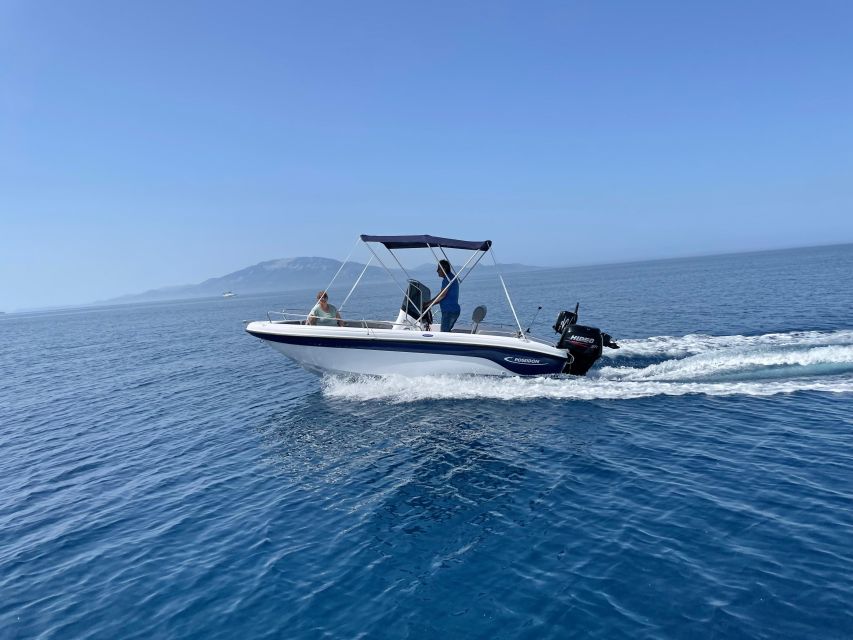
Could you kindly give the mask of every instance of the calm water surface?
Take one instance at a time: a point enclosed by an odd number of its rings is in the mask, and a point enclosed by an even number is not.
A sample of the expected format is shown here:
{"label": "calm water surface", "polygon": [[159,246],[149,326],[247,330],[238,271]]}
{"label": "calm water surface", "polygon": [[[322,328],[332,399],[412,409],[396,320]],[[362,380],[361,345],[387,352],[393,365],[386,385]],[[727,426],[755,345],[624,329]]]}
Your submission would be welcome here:
{"label": "calm water surface", "polygon": [[[262,318],[267,310],[309,305],[306,293],[8,316],[0,324],[0,638],[685,638],[851,638],[853,630],[853,245],[833,247],[560,270],[510,276],[507,280],[525,320],[544,307],[533,329],[546,337],[556,313],[580,300],[582,320],[611,332],[625,346],[598,363],[588,379],[320,379],[243,333],[243,320]],[[471,279],[462,286],[463,315],[486,302],[491,320],[509,322],[496,283]],[[394,316],[400,294],[373,286],[351,304],[352,315]]]}

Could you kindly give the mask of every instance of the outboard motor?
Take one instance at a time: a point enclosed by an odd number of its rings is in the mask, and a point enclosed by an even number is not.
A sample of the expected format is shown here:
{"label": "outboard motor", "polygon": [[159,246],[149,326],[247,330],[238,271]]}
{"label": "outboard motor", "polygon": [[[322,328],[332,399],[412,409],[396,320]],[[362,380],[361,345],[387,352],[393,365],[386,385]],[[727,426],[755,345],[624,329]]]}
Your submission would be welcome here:
{"label": "outboard motor", "polygon": [[[400,312],[394,325],[412,326],[421,315],[431,297],[430,289],[420,282],[412,279],[408,281],[408,288],[402,302]],[[421,320],[422,328],[428,331],[432,321],[432,312],[430,309]]]}
{"label": "outboard motor", "polygon": [[556,346],[560,349],[566,349],[572,357],[564,368],[563,373],[568,373],[574,375],[585,375],[589,369],[602,354],[604,346],[618,350],[619,346],[609,334],[603,333],[600,329],[576,324],[578,317],[578,304],[574,311],[561,311],[553,328],[561,336]]}

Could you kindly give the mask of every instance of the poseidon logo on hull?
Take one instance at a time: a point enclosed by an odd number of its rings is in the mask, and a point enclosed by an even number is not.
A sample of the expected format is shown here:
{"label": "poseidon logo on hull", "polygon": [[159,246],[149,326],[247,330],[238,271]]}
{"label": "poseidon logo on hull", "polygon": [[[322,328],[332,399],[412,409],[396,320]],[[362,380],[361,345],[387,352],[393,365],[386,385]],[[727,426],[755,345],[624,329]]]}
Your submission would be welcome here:
{"label": "poseidon logo on hull", "polygon": [[505,357],[504,361],[516,364],[537,365],[542,365],[547,364],[547,362],[543,362],[539,359],[519,357]]}

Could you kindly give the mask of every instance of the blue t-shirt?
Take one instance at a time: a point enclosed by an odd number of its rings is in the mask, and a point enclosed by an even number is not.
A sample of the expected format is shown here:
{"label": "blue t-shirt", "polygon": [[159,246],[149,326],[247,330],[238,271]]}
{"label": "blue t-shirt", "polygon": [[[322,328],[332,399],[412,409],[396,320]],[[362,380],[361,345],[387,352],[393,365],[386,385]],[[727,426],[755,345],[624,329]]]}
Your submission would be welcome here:
{"label": "blue t-shirt", "polygon": [[[458,301],[459,297],[459,284],[458,279],[453,281],[444,297],[439,304],[442,313],[460,313],[461,309]],[[445,289],[449,283],[449,279],[445,277],[442,281],[441,291]]]}

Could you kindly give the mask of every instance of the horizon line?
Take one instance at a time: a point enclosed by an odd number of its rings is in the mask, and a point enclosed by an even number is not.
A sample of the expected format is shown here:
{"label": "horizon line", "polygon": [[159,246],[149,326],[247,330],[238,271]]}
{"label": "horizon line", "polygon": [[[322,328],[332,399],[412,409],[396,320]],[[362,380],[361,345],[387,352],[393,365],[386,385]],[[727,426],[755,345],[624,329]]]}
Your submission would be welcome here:
{"label": "horizon line", "polygon": [[[638,264],[704,258],[788,251],[799,249],[811,249],[837,247],[848,245],[853,245],[853,240],[847,241],[813,245],[800,245],[762,249],[692,254],[660,257],[598,262],[590,262],[567,264],[553,266],[527,265],[535,269],[548,270]],[[65,311],[113,306],[127,306],[137,304],[146,304],[142,302],[120,302],[94,301],[90,302],[65,305],[19,308],[8,311],[0,310],[0,315],[10,315],[41,312]],[[341,262],[334,258],[328,258],[324,256],[294,256],[290,258],[273,258],[249,265],[245,268],[272,261],[301,258],[320,258],[333,260]],[[195,286],[202,283],[194,284],[166,285],[134,294],[123,294],[117,297],[140,295],[152,291],[173,287]],[[148,304],[153,303],[173,302],[206,299],[214,296],[205,296],[200,298],[175,298],[170,300],[148,301]],[[224,276],[213,276],[209,279]],[[520,264],[518,263],[502,263],[506,264]]]}

